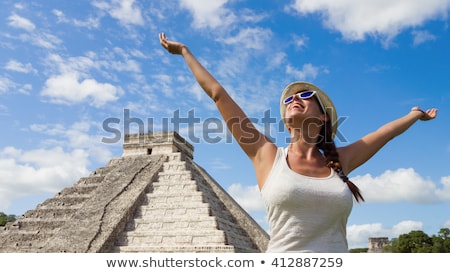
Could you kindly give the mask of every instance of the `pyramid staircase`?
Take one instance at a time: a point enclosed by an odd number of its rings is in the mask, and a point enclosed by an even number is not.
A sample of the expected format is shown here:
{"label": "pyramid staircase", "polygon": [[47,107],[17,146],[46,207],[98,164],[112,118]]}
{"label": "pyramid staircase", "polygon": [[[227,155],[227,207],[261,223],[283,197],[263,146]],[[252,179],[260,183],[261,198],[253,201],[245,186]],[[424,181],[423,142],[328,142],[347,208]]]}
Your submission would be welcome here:
{"label": "pyramid staircase", "polygon": [[192,162],[181,160],[181,153],[173,153],[164,164],[163,170],[159,174],[159,180],[153,183],[145,197],[143,204],[137,210],[134,219],[128,223],[127,227],[117,242],[116,252],[258,252],[258,248],[245,231],[239,225],[224,205],[218,198],[211,187],[203,177],[198,174],[193,178],[196,170]]}
{"label": "pyramid staircase", "polygon": [[73,187],[67,188],[23,215],[0,231],[0,252],[264,252],[268,241],[268,235],[205,171],[193,161],[193,147],[175,132],[128,135],[125,140],[123,157],[111,160],[105,167],[98,169],[88,177],[81,178]]}

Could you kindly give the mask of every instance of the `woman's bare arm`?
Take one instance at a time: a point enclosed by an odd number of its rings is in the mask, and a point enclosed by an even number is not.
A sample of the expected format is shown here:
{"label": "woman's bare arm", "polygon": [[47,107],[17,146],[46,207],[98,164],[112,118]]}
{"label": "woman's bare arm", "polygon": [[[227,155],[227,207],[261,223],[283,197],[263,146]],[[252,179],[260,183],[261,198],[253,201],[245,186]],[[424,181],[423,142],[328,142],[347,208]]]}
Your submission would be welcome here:
{"label": "woman's bare arm", "polygon": [[430,120],[435,118],[437,114],[437,109],[430,109],[426,111],[422,111],[418,107],[414,107],[410,113],[396,120],[390,122],[382,126],[377,130],[365,136],[359,140],[347,146],[338,149],[343,170],[347,174],[361,165],[371,158],[375,154],[386,144],[391,140],[404,132],[414,124],[417,120]]}
{"label": "woman's bare arm", "polygon": [[161,45],[168,51],[173,54],[181,55],[184,59],[195,78],[201,87],[206,93],[215,103],[217,107],[233,136],[237,141],[242,149],[254,164],[259,185],[261,186],[266,177],[275,157],[276,145],[272,142],[258,130],[256,128],[240,107],[232,98],[219,82],[213,77],[195,57],[190,51],[188,47],[181,43],[168,40],[165,34],[161,33],[159,37]]}

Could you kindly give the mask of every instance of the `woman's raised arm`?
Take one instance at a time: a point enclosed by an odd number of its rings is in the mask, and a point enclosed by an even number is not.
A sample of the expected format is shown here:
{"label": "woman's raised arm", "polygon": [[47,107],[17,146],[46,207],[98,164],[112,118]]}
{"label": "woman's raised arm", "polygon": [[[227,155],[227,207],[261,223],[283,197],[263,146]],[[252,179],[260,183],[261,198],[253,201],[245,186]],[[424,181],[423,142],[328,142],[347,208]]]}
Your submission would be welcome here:
{"label": "woman's raised arm", "polygon": [[200,86],[215,103],[217,107],[233,136],[237,141],[243,150],[252,161],[256,169],[258,181],[265,180],[264,170],[269,169],[272,163],[276,153],[276,145],[272,142],[258,130],[256,128],[237,103],[231,97],[223,87],[203,66],[190,51],[188,47],[181,43],[169,40],[163,32],[159,36],[161,45],[169,52],[173,54],[181,55],[184,59]]}
{"label": "woman's raised arm", "polygon": [[341,159],[341,163],[344,171],[347,174],[364,163],[369,159],[391,140],[404,132],[414,124],[417,120],[427,121],[435,118],[437,114],[437,109],[430,109],[426,111],[420,110],[420,107],[413,107],[407,115],[385,124],[375,131],[368,134],[359,140],[347,146],[338,149],[339,154]]}

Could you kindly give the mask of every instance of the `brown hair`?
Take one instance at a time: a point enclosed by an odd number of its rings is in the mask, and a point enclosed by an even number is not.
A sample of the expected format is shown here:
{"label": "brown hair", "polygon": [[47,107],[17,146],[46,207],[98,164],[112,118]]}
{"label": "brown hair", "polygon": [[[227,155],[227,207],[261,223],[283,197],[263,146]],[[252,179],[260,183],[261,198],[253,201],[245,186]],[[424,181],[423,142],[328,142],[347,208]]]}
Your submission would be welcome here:
{"label": "brown hair", "polygon": [[332,137],[332,131],[331,120],[326,121],[324,126],[322,126],[319,138],[319,142],[317,143],[317,147],[322,150],[327,161],[327,166],[333,168],[334,170],[347,185],[348,186],[357,202],[365,201],[358,187],[352,182],[348,178],[343,171],[339,159],[339,155],[337,151],[335,143]]}

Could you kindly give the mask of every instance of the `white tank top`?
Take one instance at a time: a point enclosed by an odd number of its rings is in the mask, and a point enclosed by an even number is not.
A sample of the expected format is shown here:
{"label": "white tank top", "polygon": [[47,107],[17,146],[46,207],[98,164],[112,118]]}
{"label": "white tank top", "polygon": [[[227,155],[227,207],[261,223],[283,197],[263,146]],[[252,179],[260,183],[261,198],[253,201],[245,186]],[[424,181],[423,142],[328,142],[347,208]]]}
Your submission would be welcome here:
{"label": "white tank top", "polygon": [[348,252],[348,246],[346,236],[346,229],[347,221],[353,206],[353,199],[352,194],[348,187],[336,173],[331,169],[330,177],[318,178],[301,175],[291,170],[286,161],[287,151],[283,148],[278,148],[274,163],[261,192],[267,210],[270,232],[269,230],[270,239],[267,252],[322,252],[329,253]]}

